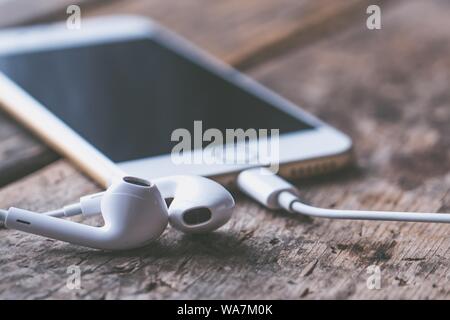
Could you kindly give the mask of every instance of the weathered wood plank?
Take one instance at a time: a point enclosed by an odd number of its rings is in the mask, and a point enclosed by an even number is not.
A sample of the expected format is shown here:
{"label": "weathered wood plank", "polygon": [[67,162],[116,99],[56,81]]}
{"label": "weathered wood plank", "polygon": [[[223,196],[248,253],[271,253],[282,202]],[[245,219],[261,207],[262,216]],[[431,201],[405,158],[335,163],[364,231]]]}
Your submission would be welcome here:
{"label": "weathered wood plank", "polygon": [[[358,0],[339,2],[331,0],[312,1],[308,0],[284,0],[280,1],[258,0],[206,1],[202,0],[170,1],[153,0],[149,1],[136,0],[130,1],[98,1],[81,2],[82,17],[110,14],[137,14],[152,17],[209,50],[219,58],[233,64],[247,61],[260,50],[266,50],[271,45],[279,45],[285,37],[289,42],[297,34],[306,33],[322,24],[331,25],[352,21],[348,17],[354,13],[354,7],[358,6]],[[21,177],[55,159],[55,154],[23,130],[14,129],[13,123],[0,112],[0,124],[4,135],[0,137],[0,185]],[[13,13],[23,7],[23,15],[32,11],[32,16],[25,16],[33,21],[40,21],[39,17],[44,16],[46,20],[57,20],[65,17],[65,2],[41,2],[21,0],[5,7],[0,13],[0,21],[2,16],[15,17]],[[8,18],[3,23],[10,24],[15,21]],[[16,20],[22,23],[27,21],[25,17]]]}
{"label": "weathered wood plank", "polygon": [[[290,216],[269,212],[238,195],[236,215],[222,231],[206,236],[184,236],[169,229],[157,243],[147,248],[121,254],[102,253],[7,230],[0,230],[0,298],[448,298],[450,289],[447,279],[449,251],[448,226],[424,224],[334,221]],[[352,30],[338,37],[318,43],[309,49],[294,51],[271,63],[252,71],[252,75],[351,134],[356,142],[360,168],[329,177],[300,182],[304,198],[315,204],[330,207],[434,211],[448,211],[450,206],[449,142],[450,98],[448,94],[450,37],[449,5],[443,1],[411,1],[383,12],[383,30],[370,33],[364,26],[364,14]],[[33,209],[46,210],[74,200],[86,192],[95,191],[96,187],[64,162],[60,161],[0,191],[0,207],[15,205]],[[366,267],[374,264],[381,267],[382,290],[368,290]],[[81,290],[68,290],[66,268],[73,264],[80,266],[82,273]]]}
{"label": "weathered wood plank", "polygon": [[0,111],[0,186],[4,185],[37,170],[50,163],[56,160],[58,156],[10,118],[4,112]]}
{"label": "weathered wood plank", "polygon": [[[305,198],[314,204],[330,207],[385,209],[448,212],[450,199],[450,97],[449,93],[450,73],[450,20],[450,5],[444,1],[410,1],[392,10],[383,11],[382,31],[367,31],[363,16],[352,30],[338,37],[303,50],[293,51],[277,61],[264,65],[250,74],[351,135],[355,142],[360,166],[359,172],[343,178],[318,180],[302,183]],[[448,272],[448,238],[449,226],[400,223],[349,223],[325,222],[329,234],[321,234],[322,227],[310,230],[308,237],[318,231],[320,240],[333,245],[338,255],[330,265],[334,252],[323,254],[316,266],[314,281],[320,281],[321,276],[329,286],[318,286],[311,282],[308,297],[371,298],[449,298],[450,288],[446,279]],[[381,290],[367,290],[364,280],[367,276],[366,269],[369,264],[377,264],[382,268],[383,282]]]}
{"label": "weathered wood plank", "polygon": [[[297,35],[305,33],[314,33],[319,27],[322,31],[328,27],[336,28],[341,24],[347,25],[351,23],[351,17],[357,14],[355,10],[364,7],[366,1],[350,0],[344,1],[322,0],[317,1],[305,0],[281,0],[277,1],[265,0],[235,0],[219,1],[197,0],[184,1],[170,0],[166,1],[156,0],[133,0],[113,2],[108,5],[101,6],[88,12],[89,17],[108,14],[136,14],[150,17],[175,31],[230,64],[237,65],[253,58],[262,51],[278,47],[284,42],[296,42],[296,46],[301,45],[301,39],[295,39]],[[318,39],[324,34],[314,34]]]}

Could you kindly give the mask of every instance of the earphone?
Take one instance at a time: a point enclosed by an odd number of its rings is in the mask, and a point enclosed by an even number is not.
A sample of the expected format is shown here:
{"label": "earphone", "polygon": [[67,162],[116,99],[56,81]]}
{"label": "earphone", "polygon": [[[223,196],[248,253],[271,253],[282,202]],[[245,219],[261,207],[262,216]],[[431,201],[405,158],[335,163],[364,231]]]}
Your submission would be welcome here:
{"label": "earphone", "polygon": [[[171,203],[168,207],[169,222],[174,228],[187,233],[197,233],[214,231],[226,223],[231,217],[234,201],[230,193],[221,185],[209,179],[202,177],[185,175],[187,176],[176,176],[154,179],[153,183],[157,186],[162,198]],[[95,194],[86,196],[80,198],[80,202],[66,206],[61,209],[43,213],[46,215],[57,217],[69,217],[78,215],[82,215],[86,217],[97,215],[102,213],[101,204],[101,200],[105,192]],[[130,177],[125,177],[126,182],[132,178],[136,184],[142,179]]]}
{"label": "earphone", "polygon": [[[216,182],[202,177],[192,176],[176,176],[167,178],[155,179],[153,183],[136,177],[123,177],[111,185],[106,192],[101,193],[81,198],[79,203],[67,206],[62,209],[42,214],[21,209],[15,208],[0,211],[0,221],[3,221],[6,227],[79,245],[98,249],[113,250],[121,250],[137,248],[145,245],[159,237],[165,229],[169,221],[173,227],[184,232],[193,233],[213,231],[228,222],[231,217],[235,203],[233,198],[227,190]],[[86,216],[102,214],[105,224],[101,227],[96,227],[60,218],[82,214]],[[169,206],[165,204],[165,199],[173,199]]]}
{"label": "earphone", "polygon": [[426,213],[404,212],[376,211],[341,210],[318,208],[302,203],[298,195],[299,191],[291,184],[275,174],[267,168],[253,168],[244,171],[239,174],[237,181],[239,189],[261,204],[271,209],[284,209],[291,212],[314,217],[334,219],[369,220],[399,221],[418,222],[450,223],[450,213]]}
{"label": "earphone", "polygon": [[[17,208],[6,210],[0,210],[0,222],[4,222],[6,227],[97,249],[116,250],[130,249],[143,246],[160,236],[169,222],[174,228],[187,233],[196,233],[212,231],[227,223],[231,217],[235,203],[230,193],[218,183],[202,177],[192,176],[176,176],[157,179],[152,183],[135,177],[123,177],[104,192],[82,197],[78,203],[67,206],[61,209],[41,214]],[[342,210],[318,208],[302,203],[294,186],[266,168],[254,168],[243,171],[238,175],[237,184],[239,189],[261,204],[271,209],[284,209],[288,211],[314,217],[337,219],[398,221],[421,222],[450,223],[450,213],[424,213],[377,211]],[[105,222],[103,227],[94,227],[60,218],[79,215],[87,216],[102,214]],[[163,200],[172,200],[168,207]]]}

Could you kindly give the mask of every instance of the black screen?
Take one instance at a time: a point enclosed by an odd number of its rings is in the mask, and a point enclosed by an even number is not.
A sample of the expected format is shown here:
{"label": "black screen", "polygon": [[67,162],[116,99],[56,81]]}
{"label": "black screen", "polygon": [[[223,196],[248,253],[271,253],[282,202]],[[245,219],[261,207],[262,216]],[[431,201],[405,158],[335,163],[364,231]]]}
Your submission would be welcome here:
{"label": "black screen", "polygon": [[278,129],[283,133],[307,129],[312,127],[273,107],[263,100],[232,84],[176,52],[150,39],[139,39],[69,48],[48,50],[0,56],[0,69],[19,85],[113,161],[120,162],[170,153],[176,142],[171,142],[171,133],[178,128],[185,128],[192,132],[194,120],[203,120],[203,129],[216,128],[224,132],[228,128]]}

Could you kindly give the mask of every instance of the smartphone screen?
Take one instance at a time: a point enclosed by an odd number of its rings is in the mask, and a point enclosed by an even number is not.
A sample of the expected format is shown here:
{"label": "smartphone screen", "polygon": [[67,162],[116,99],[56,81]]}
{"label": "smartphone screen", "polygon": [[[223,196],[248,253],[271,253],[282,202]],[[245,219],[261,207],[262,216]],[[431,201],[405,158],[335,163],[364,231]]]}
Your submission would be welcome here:
{"label": "smartphone screen", "polygon": [[274,107],[263,99],[241,88],[181,54],[150,38],[92,44],[74,47],[43,50],[0,56],[0,70],[90,143],[114,162],[122,162],[162,155],[170,153],[176,142],[171,141],[171,133],[178,128],[185,128],[192,132],[195,121],[202,121],[203,130],[216,128],[224,132],[227,128],[279,129],[280,134],[303,130],[311,130],[312,126]]}

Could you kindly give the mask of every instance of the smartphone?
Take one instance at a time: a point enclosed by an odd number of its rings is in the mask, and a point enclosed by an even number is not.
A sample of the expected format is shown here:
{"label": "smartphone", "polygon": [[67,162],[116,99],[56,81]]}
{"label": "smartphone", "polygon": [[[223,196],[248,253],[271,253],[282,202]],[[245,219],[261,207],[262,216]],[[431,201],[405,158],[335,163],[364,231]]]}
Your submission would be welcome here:
{"label": "smartphone", "polygon": [[[149,179],[173,174],[194,174],[212,177],[226,184],[232,183],[239,171],[260,164],[248,161],[224,161],[224,153],[216,153],[219,145],[228,150],[236,148],[242,141],[215,141],[214,156],[219,161],[180,161],[174,161],[173,152],[180,143],[180,133],[191,133],[191,150],[182,149],[183,159],[194,159],[205,152],[205,133],[227,134],[232,129],[272,130],[277,134],[277,157],[280,175],[291,178],[333,171],[351,162],[352,143],[349,137],[313,116],[245,75],[205,53],[177,35],[148,19],[131,16],[114,16],[84,20],[81,30],[69,30],[61,23],[0,31],[0,106],[58,151],[69,158],[102,185],[107,186],[113,176],[124,173]],[[246,140],[250,145],[261,138]]]}

